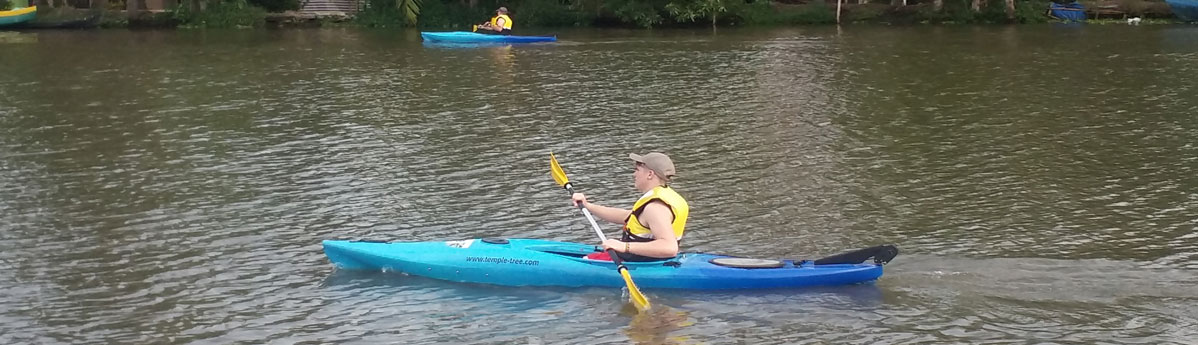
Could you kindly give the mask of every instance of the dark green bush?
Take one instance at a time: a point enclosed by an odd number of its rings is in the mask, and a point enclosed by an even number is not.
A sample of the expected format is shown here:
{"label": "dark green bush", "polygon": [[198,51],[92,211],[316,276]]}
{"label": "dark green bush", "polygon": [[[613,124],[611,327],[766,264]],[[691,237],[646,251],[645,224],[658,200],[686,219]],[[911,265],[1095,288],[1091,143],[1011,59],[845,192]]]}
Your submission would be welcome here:
{"label": "dark green bush", "polygon": [[281,12],[291,10],[297,10],[300,8],[300,4],[299,0],[248,0],[249,5],[257,6],[262,8],[269,12]]}
{"label": "dark green bush", "polygon": [[[172,14],[173,20],[179,22],[181,27],[204,28],[223,28],[256,27],[264,25],[266,11],[262,8],[250,5],[246,0],[209,0],[204,10],[197,12],[193,11],[189,3],[182,3]],[[190,0],[194,1],[204,1],[202,0]]]}
{"label": "dark green bush", "polygon": [[520,8],[509,7],[512,12],[513,22],[521,27],[541,27],[574,26],[588,25],[594,21],[595,15],[589,11],[575,8],[568,4],[564,4],[557,0],[527,0],[519,2]]}

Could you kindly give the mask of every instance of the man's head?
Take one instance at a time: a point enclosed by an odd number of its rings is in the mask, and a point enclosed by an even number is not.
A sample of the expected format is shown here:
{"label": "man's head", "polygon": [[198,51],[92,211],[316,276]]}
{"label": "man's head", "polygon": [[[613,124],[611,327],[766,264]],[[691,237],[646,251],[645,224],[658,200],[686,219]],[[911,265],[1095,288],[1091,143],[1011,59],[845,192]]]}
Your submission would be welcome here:
{"label": "man's head", "polygon": [[506,7],[500,7],[495,11],[499,14],[508,14],[508,9],[507,11]]}
{"label": "man's head", "polygon": [[659,152],[652,152],[642,155],[630,152],[629,156],[636,164],[636,171],[633,173],[636,180],[637,189],[642,189],[646,191],[660,185],[667,185],[676,172],[674,164],[668,156]]}

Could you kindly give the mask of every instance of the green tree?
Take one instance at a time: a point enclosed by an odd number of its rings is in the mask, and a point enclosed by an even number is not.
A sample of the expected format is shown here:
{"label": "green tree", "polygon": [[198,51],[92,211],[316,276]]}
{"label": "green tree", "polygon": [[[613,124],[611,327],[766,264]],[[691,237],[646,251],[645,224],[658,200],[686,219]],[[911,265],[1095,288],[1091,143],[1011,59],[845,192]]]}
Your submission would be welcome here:
{"label": "green tree", "polygon": [[663,19],[659,13],[664,1],[650,0],[611,0],[599,5],[602,8],[606,8],[612,11],[615,16],[626,23],[633,23],[646,28],[650,28],[655,25],[661,23]]}
{"label": "green tree", "polygon": [[666,9],[679,21],[689,21],[693,22],[700,18],[710,18],[712,27],[716,27],[717,20],[719,15],[728,11],[727,0],[680,0],[673,1],[666,5]]}
{"label": "green tree", "polygon": [[396,5],[409,25],[415,26],[417,24],[422,4],[422,0],[395,0]]}

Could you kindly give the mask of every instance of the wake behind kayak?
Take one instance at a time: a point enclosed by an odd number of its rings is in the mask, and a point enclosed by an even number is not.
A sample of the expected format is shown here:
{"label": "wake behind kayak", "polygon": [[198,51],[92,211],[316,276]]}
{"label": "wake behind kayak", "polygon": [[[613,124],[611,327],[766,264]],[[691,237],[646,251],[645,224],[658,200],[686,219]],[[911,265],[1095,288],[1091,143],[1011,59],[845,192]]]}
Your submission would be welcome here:
{"label": "wake behind kayak", "polygon": [[[390,270],[442,280],[512,286],[622,287],[624,283],[611,261],[590,259],[586,255],[597,252],[596,246],[576,243],[531,239],[470,239],[455,241],[412,242],[353,241],[323,240],[324,251],[332,263],[340,269],[361,270]],[[685,253],[668,260],[645,262],[624,262],[641,288],[716,290],[783,288],[856,284],[874,281],[883,275],[883,265],[898,254],[894,246],[880,246],[817,260],[762,260],[701,253]]]}

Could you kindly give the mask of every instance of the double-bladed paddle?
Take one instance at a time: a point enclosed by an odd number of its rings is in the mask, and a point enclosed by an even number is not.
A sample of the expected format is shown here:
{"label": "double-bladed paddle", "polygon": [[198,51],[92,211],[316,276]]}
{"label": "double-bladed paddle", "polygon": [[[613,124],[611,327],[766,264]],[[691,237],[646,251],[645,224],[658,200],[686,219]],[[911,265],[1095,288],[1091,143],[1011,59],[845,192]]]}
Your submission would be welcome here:
{"label": "double-bladed paddle", "polygon": [[[607,252],[615,264],[617,265],[617,269],[623,278],[629,291],[631,301],[640,310],[646,310],[650,308],[650,304],[648,300],[636,286],[627,268],[614,250],[608,248]],[[556,159],[556,158],[551,152],[551,174],[556,183],[561,186],[573,196],[574,190],[565,173]],[[607,241],[605,236],[589,211],[580,202],[579,208],[592,226],[596,233],[602,241]]]}

